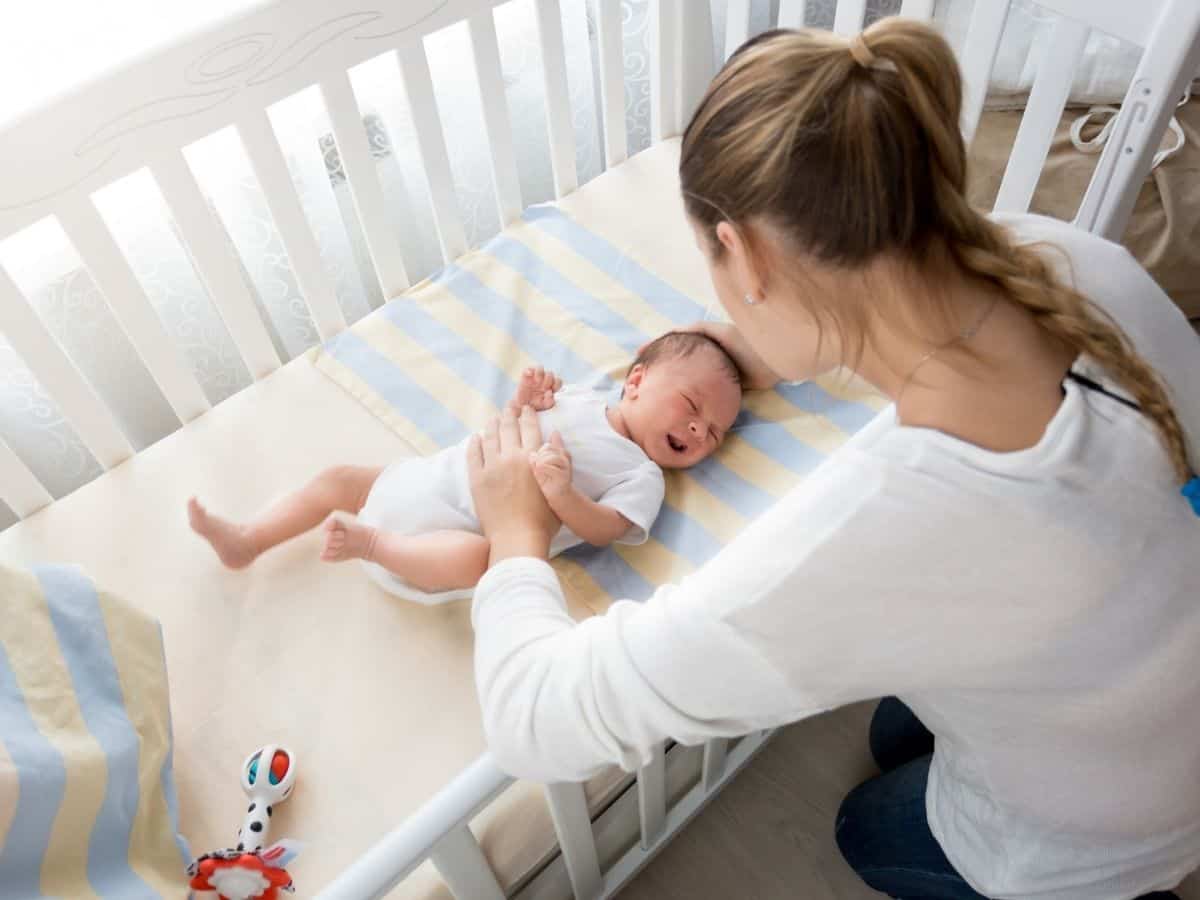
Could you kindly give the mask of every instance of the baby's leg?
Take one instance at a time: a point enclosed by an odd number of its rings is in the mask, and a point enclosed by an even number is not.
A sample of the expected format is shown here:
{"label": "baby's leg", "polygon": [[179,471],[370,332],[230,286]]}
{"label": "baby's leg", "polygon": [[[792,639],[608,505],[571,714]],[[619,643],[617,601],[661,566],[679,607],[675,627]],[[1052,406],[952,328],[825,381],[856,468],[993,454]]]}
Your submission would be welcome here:
{"label": "baby's leg", "polygon": [[365,503],[371,487],[382,471],[379,467],[336,466],[324,470],[301,489],[286,496],[244,524],[233,523],[207,512],[195,497],[188,504],[189,519],[193,530],[208,540],[224,564],[237,570],[248,565],[263,552],[318,525],[334,510],[358,512]]}
{"label": "baby's leg", "polygon": [[444,530],[425,534],[405,535],[380,530],[364,524],[353,517],[334,512],[325,523],[326,538],[322,558],[331,561],[359,558],[377,563],[421,591],[431,593],[474,587],[486,570],[491,546],[485,537],[471,532],[454,530]]}

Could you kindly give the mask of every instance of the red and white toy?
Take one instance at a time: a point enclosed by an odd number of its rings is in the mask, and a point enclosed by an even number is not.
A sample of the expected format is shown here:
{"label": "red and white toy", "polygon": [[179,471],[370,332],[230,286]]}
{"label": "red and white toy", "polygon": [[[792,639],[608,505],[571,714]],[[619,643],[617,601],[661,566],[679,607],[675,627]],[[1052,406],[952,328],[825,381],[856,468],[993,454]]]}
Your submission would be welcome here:
{"label": "red and white toy", "polygon": [[292,879],[283,867],[300,852],[301,846],[297,841],[281,840],[267,847],[268,834],[274,807],[291,795],[296,775],[295,756],[279,745],[268,745],[252,753],[243,764],[241,784],[250,801],[243,825],[237,831],[237,848],[216,851],[199,857],[189,866],[190,886],[195,890],[216,891],[222,900],[277,900],[279,891],[293,892]]}

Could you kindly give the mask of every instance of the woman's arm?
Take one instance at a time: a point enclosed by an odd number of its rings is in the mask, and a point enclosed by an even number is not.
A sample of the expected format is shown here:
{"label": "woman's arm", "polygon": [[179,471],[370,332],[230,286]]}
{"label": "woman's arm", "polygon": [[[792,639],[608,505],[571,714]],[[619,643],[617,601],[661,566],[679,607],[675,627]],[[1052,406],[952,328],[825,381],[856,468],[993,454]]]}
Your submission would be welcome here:
{"label": "woman's arm", "polygon": [[534,448],[544,447],[535,414],[527,406],[518,418],[509,410],[472,441],[468,453],[472,492],[484,534],[491,542],[490,570],[476,588],[472,609],[476,679],[489,746],[501,766],[515,775],[548,781],[585,778],[614,761],[631,770],[648,761],[655,745],[668,737],[694,744],[712,736],[732,736],[799,717],[820,707],[804,710],[774,666],[753,649],[737,629],[721,620],[717,598],[746,598],[762,591],[752,582],[770,568],[750,562],[757,544],[742,540],[682,584],[663,586],[646,604],[619,600],[605,614],[576,624],[568,614],[556,574],[545,561],[551,537],[560,525],[534,475]]}
{"label": "woman's arm", "polygon": [[494,567],[477,585],[471,618],[476,633],[475,670],[488,746],[501,768],[514,775],[542,781],[583,780],[615,762],[630,771],[649,762],[653,748],[668,736],[694,745],[712,737],[738,735],[800,717],[784,678],[732,628],[707,614],[690,583],[664,586],[647,602],[618,601],[604,614],[576,624],[568,614],[555,572],[545,563],[530,559],[511,559]]}
{"label": "woman's arm", "polygon": [[[509,411],[472,442],[469,457],[472,492],[483,531],[491,542],[491,568],[476,587],[472,608],[476,680],[488,743],[500,766],[515,775],[545,781],[582,779],[615,762],[630,770],[649,761],[654,747],[668,736],[689,745],[717,736],[733,736],[791,721],[835,705],[903,688],[912,661],[903,655],[893,669],[845,664],[845,659],[868,660],[875,650],[859,648],[866,618],[851,600],[868,601],[878,635],[889,641],[897,629],[876,611],[899,609],[897,603],[877,606],[875,593],[851,582],[856,573],[873,581],[881,576],[860,564],[874,552],[856,533],[840,545],[853,549],[848,560],[834,553],[825,565],[814,565],[813,556],[876,490],[875,480],[852,468],[837,478],[837,469],[825,467],[747,526],[731,544],[677,585],[664,585],[647,602],[617,601],[604,613],[576,624],[567,611],[556,574],[545,561],[550,541],[559,523],[534,476],[530,448],[543,446],[535,415],[526,408],[519,423]],[[943,640],[935,628],[921,628],[933,640]]]}

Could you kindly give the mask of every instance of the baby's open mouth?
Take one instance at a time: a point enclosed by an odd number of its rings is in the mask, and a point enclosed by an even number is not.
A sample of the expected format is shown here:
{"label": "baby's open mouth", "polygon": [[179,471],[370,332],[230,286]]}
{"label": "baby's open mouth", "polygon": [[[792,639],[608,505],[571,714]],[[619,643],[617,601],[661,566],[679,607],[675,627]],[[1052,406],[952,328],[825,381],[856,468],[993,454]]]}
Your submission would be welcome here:
{"label": "baby's open mouth", "polygon": [[667,437],[667,441],[672,450],[681,453],[686,450],[686,444],[678,440],[668,432]]}

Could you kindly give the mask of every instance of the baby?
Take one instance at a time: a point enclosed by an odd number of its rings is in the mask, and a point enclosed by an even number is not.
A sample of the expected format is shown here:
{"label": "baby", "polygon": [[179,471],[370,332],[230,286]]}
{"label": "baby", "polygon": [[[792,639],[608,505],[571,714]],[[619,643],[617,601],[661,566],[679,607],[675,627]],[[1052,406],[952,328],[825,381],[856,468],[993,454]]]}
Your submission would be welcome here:
{"label": "baby", "polygon": [[[553,556],[576,544],[639,543],[645,541],[665,495],[662,468],[685,468],[700,462],[720,446],[740,410],[741,391],[737,367],[716,342],[698,333],[670,332],[643,347],[627,375],[619,402],[610,407],[604,392],[578,386],[563,387],[560,378],[540,368],[525,370],[510,407],[518,413],[525,404],[535,408],[546,444],[532,453],[533,471],[547,501],[563,525],[549,548]],[[375,582],[400,597],[429,604],[467,597],[488,566],[489,543],[480,533],[469,486],[465,440],[431,456],[405,458],[385,468],[334,467],[242,525],[209,514],[194,497],[188,502],[191,527],[208,540],[227,567],[242,568],[268,549],[324,522],[323,560],[361,559]]]}

